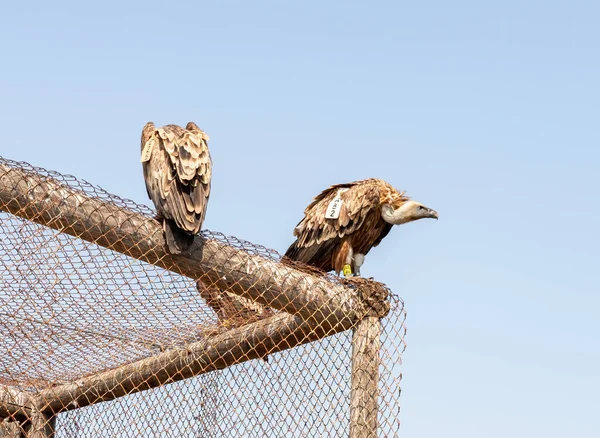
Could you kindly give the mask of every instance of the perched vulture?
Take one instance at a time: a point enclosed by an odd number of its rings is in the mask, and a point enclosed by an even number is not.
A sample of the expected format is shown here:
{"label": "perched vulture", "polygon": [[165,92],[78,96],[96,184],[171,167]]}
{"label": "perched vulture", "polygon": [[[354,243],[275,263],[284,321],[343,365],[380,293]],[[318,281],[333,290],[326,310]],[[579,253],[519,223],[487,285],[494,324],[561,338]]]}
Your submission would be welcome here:
{"label": "perched vulture", "polygon": [[333,270],[338,274],[343,270],[344,276],[360,275],[360,268],[363,263],[365,255],[385,237],[394,225],[398,225],[424,218],[438,218],[437,212],[416,202],[381,179],[368,179],[351,183],[334,185],[319,194],[304,211],[304,217],[294,229],[294,234],[297,238],[284,255],[289,259],[299,261],[318,268],[327,272]]}
{"label": "perched vulture", "polygon": [[142,130],[141,145],[142,154],[141,159],[147,192],[158,212],[157,220],[161,220],[169,252],[176,254],[185,250],[192,244],[194,237],[200,230],[206,213],[206,208],[210,193],[212,163],[207,144],[209,137],[194,122],[189,122],[184,129],[176,125],[167,125],[156,129],[153,123],[149,121]]}

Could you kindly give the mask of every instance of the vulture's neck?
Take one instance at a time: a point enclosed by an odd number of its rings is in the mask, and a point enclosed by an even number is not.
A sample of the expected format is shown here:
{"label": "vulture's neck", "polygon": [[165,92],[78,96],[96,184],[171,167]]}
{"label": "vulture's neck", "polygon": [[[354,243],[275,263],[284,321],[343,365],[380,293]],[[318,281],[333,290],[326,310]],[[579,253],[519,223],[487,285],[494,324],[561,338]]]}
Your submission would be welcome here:
{"label": "vulture's neck", "polygon": [[384,221],[390,224],[394,225],[398,225],[403,224],[412,220],[411,209],[411,200],[403,204],[398,208],[394,210],[390,204],[384,204],[381,208],[381,214]]}

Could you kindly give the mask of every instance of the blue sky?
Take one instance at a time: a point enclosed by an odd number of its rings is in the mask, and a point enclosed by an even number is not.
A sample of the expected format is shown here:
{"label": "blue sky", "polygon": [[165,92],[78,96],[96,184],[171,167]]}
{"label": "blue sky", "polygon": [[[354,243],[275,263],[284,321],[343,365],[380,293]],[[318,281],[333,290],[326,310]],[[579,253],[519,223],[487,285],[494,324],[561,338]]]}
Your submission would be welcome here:
{"label": "blue sky", "polygon": [[403,368],[402,419],[403,437],[597,436],[600,385],[598,247],[600,239],[598,104],[600,100],[600,6],[592,1],[417,2],[262,1],[140,2],[10,2],[2,6],[0,87],[1,155],[83,178],[123,197],[148,204],[139,161],[140,128],[150,119],[157,124],[195,122],[210,134],[215,179],[205,227],[284,251],[292,240],[292,230],[310,199],[329,184],[370,177],[383,178],[439,212],[441,219],[399,226],[367,258],[361,273],[386,283],[407,302],[409,333]]}

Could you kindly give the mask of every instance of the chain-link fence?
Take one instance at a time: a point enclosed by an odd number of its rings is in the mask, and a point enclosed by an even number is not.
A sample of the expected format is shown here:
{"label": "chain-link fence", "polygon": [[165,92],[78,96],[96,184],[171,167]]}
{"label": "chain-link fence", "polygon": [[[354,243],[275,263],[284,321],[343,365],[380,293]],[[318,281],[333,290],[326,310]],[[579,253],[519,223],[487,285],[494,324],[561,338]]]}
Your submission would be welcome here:
{"label": "chain-link fence", "polygon": [[71,177],[0,158],[0,437],[244,437],[397,436],[399,427],[400,363],[405,334],[403,302],[380,283],[365,279],[344,280],[283,259],[273,250],[205,230],[187,254],[171,255],[165,248],[162,231],[151,210]]}

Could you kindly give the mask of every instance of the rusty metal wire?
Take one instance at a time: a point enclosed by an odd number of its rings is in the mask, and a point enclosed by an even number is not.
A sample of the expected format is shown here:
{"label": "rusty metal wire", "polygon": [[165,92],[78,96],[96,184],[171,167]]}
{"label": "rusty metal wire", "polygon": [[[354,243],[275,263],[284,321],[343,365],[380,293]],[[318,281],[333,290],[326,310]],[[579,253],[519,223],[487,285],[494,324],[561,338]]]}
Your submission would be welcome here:
{"label": "rusty metal wire", "polygon": [[[400,357],[405,347],[404,302],[378,282],[353,283],[283,260],[276,251],[215,232],[202,231],[202,248],[190,256],[202,264],[190,266],[164,252],[152,209],[118,197],[77,178],[0,158],[0,352],[0,436],[43,436],[72,437],[172,436],[179,437],[349,436],[351,425],[352,330],[361,318],[345,325],[331,317],[349,311],[381,316],[381,347],[378,360],[378,436],[396,436],[399,428]],[[121,230],[138,223],[142,237],[137,241]],[[351,294],[342,300],[334,293],[316,294],[324,288]],[[306,289],[308,298],[298,304],[293,292]],[[310,307],[315,301],[323,304],[322,308]]]}

